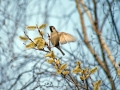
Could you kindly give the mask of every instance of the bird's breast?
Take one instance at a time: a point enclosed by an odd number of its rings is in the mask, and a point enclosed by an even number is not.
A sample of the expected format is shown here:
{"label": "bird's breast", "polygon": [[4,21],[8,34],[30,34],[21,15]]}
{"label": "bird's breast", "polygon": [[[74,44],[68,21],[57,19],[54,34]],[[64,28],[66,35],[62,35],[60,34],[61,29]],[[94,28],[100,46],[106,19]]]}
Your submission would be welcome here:
{"label": "bird's breast", "polygon": [[53,46],[55,46],[59,45],[59,37],[58,33],[51,33],[51,42]]}

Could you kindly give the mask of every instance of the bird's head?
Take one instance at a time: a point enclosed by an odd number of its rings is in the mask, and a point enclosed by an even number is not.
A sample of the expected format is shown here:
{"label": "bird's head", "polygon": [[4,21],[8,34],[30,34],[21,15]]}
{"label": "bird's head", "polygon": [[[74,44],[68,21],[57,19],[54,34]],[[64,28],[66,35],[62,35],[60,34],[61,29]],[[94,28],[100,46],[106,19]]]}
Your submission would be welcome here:
{"label": "bird's head", "polygon": [[57,32],[54,26],[49,26],[51,32]]}

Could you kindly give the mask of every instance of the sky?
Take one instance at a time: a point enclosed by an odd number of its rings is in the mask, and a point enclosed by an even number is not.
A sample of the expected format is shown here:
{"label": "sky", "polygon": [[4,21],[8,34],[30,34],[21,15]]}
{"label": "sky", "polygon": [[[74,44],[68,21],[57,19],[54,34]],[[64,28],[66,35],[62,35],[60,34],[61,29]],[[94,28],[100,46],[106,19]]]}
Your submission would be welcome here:
{"label": "sky", "polygon": [[[0,14],[0,23],[0,27],[2,27],[0,30],[1,36],[0,34],[1,43],[2,41],[4,47],[7,48],[12,48],[9,50],[14,50],[15,54],[28,55],[29,57],[33,55],[37,57],[37,56],[41,55],[42,52],[33,50],[27,50],[24,45],[22,41],[20,41],[19,36],[23,36],[24,35],[24,31],[26,31],[28,35],[32,38],[39,36],[39,35],[36,29],[36,31],[28,31],[25,26],[36,25],[36,24],[40,25],[46,22],[47,26],[44,30],[45,34],[46,41],[47,39],[47,33],[51,34],[50,33],[49,26],[53,25],[59,32],[64,32],[69,33],[76,37],[77,39],[77,41],[73,43],[69,43],[61,46],[62,47],[73,53],[77,55],[75,56],[78,57],[79,57],[84,60],[84,63],[86,63],[87,59],[89,64],[90,62],[91,66],[94,62],[93,58],[94,59],[84,44],[76,31],[77,28],[81,33],[82,33],[80,21],[78,12],[76,8],[76,4],[75,4],[74,0],[43,0],[45,1],[39,0],[28,0],[28,2],[23,0],[15,0],[11,1],[7,0],[2,0],[4,1],[0,1],[5,3],[0,3],[1,5],[0,10],[1,10],[5,13],[3,17],[1,11]],[[95,50],[99,53],[101,51],[99,51],[98,41],[96,41],[96,36],[91,29],[91,25],[86,15],[87,14],[84,14],[84,18],[88,36],[90,41],[94,41],[94,43],[92,44]],[[110,37],[109,35],[113,34],[113,32],[109,30],[111,29],[110,24],[111,23],[107,23],[103,29],[103,37]],[[98,4],[98,7],[100,11],[98,12],[99,14],[100,22],[104,21],[103,20],[103,6],[99,6]],[[15,37],[13,41],[14,41],[15,45],[14,46],[7,44],[7,42],[11,43],[13,42],[8,39],[11,38],[15,32],[17,32]],[[120,19],[116,15],[120,13],[119,12],[117,14],[115,13],[113,14],[117,17],[115,17],[116,21],[118,19],[117,26],[119,26]],[[21,60],[12,64],[16,67],[24,60],[20,59]],[[60,56],[58,57],[62,57],[62,54],[55,48],[53,48],[53,50],[58,53],[56,54]],[[32,68],[33,62],[28,65],[29,66],[24,67],[24,69],[28,69]],[[1,56],[0,58],[2,59],[0,63],[2,64],[5,63],[5,57]],[[62,59],[70,64],[72,63],[68,61],[68,55]],[[79,52],[85,55],[87,55],[88,56],[84,58],[78,53],[75,52]],[[8,61],[12,59],[12,53],[8,55]],[[77,44],[80,43],[80,49],[77,49]],[[115,11],[118,11],[118,7],[114,7]],[[91,3],[89,4],[90,8],[92,8],[93,7]],[[101,4],[105,1],[103,0],[100,2]],[[107,21],[107,22],[111,22],[109,18]],[[8,52],[5,48],[6,52],[6,56],[9,51]],[[9,35],[7,38],[7,33],[9,33]],[[47,65],[47,63],[43,63],[45,64],[46,67]],[[47,68],[43,66],[44,70],[45,69]],[[93,12],[91,9],[91,13],[93,14]],[[12,70],[8,69],[11,71],[13,71],[16,69]],[[9,74],[11,72],[7,72],[9,76]],[[72,60],[75,58],[71,57]],[[62,50],[65,52],[66,52],[64,49]],[[107,8],[107,5],[104,6]],[[8,4],[7,2],[9,2],[9,6]],[[119,61],[117,58],[117,62]],[[109,44],[109,43],[110,42],[106,43]],[[112,52],[113,53],[117,51]],[[22,53],[20,52],[23,51]],[[94,79],[95,80],[96,76]],[[84,0],[86,1],[88,0]],[[24,51],[25,49],[25,53]]]}

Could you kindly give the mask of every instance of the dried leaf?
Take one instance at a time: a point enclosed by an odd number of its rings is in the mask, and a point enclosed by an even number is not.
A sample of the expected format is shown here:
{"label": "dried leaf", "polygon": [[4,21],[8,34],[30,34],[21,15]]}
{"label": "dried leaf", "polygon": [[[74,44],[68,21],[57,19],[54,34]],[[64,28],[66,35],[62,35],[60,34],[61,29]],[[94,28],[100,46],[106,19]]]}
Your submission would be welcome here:
{"label": "dried leaf", "polygon": [[42,39],[42,37],[38,37],[34,38],[35,45],[36,44],[38,44]]}
{"label": "dried leaf", "polygon": [[24,36],[19,36],[20,39],[24,41],[28,40],[28,37]]}
{"label": "dried leaf", "polygon": [[42,39],[42,37],[37,37],[33,39],[35,40],[33,41],[40,40]]}
{"label": "dried leaf", "polygon": [[52,64],[54,61],[54,59],[50,58],[50,59],[46,61],[50,64]]}
{"label": "dried leaf", "polygon": [[55,62],[58,66],[60,64],[60,60],[56,60]]}
{"label": "dried leaf", "polygon": [[41,38],[43,37],[37,37],[33,39],[35,40],[34,41],[37,46],[38,49],[43,49],[45,46],[45,40]]}
{"label": "dried leaf", "polygon": [[74,68],[76,69],[80,69],[80,66],[78,65]]}
{"label": "dried leaf", "polygon": [[45,28],[46,26],[46,24],[41,24],[43,25],[39,26],[39,29]]}
{"label": "dried leaf", "polygon": [[39,49],[43,49],[45,46],[45,42],[46,41],[42,40],[37,44],[37,48]]}
{"label": "dried leaf", "polygon": [[51,53],[51,58],[55,58],[54,52],[52,50]]}
{"label": "dried leaf", "polygon": [[67,68],[67,64],[62,64],[59,69],[62,70],[66,69]]}
{"label": "dried leaf", "polygon": [[25,27],[29,30],[35,30],[36,28],[36,26],[27,26]]}
{"label": "dried leaf", "polygon": [[55,58],[55,56],[52,50],[51,52],[45,55],[45,57]]}
{"label": "dried leaf", "polygon": [[62,70],[58,69],[56,71],[57,74],[61,74],[62,72]]}
{"label": "dried leaf", "polygon": [[79,61],[77,62],[75,63],[80,66],[81,62]]}
{"label": "dried leaf", "polygon": [[72,73],[76,74],[81,72],[82,70],[78,68],[79,69],[76,69],[72,70]]}
{"label": "dried leaf", "polygon": [[41,33],[42,37],[44,34],[44,32],[42,30]]}
{"label": "dried leaf", "polygon": [[65,75],[69,74],[69,71],[63,71],[62,74]]}
{"label": "dried leaf", "polygon": [[58,69],[58,66],[56,65],[53,67],[56,69]]}
{"label": "dried leaf", "polygon": [[26,48],[30,49],[35,47],[35,44],[32,42],[30,42],[27,46],[26,44]]}
{"label": "dried leaf", "polygon": [[101,84],[101,80],[99,80],[95,82],[94,85],[94,90],[99,90],[99,88]]}
{"label": "dried leaf", "polygon": [[90,77],[89,73],[88,75],[85,76],[86,79]]}
{"label": "dried leaf", "polygon": [[88,68],[84,68],[86,69],[83,69],[81,73],[83,74],[87,74],[88,72]]}
{"label": "dried leaf", "polygon": [[84,76],[80,76],[80,78],[82,81],[86,79]]}
{"label": "dried leaf", "polygon": [[78,65],[75,67],[76,68],[72,70],[72,73],[76,74],[81,72],[83,70],[80,69],[80,65]]}
{"label": "dried leaf", "polygon": [[95,72],[99,69],[96,67],[90,70],[90,74],[96,73]]}

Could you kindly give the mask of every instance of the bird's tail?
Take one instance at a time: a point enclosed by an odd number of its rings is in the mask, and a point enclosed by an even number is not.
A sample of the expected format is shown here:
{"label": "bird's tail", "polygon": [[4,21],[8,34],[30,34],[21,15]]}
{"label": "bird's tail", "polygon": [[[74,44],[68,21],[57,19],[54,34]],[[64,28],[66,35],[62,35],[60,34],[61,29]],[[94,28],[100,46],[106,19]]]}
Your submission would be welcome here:
{"label": "bird's tail", "polygon": [[58,45],[57,47],[64,56],[65,54]]}

